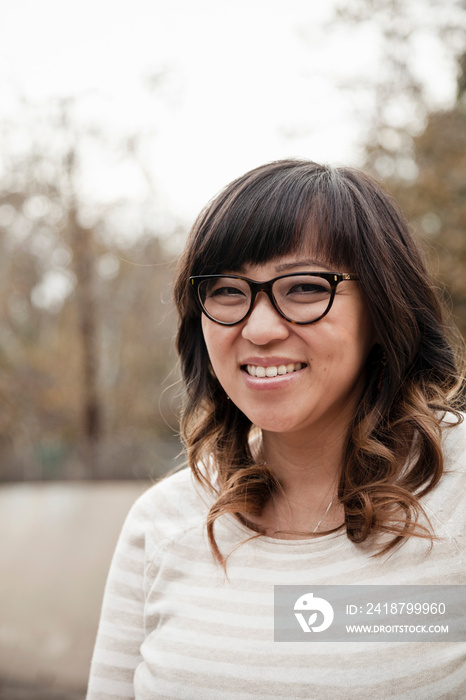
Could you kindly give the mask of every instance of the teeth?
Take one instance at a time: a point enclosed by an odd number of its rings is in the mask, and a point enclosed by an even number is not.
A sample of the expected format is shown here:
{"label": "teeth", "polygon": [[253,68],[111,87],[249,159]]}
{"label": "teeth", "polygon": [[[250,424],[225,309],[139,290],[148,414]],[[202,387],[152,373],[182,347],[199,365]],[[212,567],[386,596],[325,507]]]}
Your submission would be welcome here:
{"label": "teeth", "polygon": [[299,362],[297,363],[290,363],[286,365],[273,366],[263,367],[264,366],[247,365],[246,369],[249,374],[254,377],[263,378],[267,377],[270,378],[280,375],[284,375],[288,373],[292,373],[302,368],[303,364]]}

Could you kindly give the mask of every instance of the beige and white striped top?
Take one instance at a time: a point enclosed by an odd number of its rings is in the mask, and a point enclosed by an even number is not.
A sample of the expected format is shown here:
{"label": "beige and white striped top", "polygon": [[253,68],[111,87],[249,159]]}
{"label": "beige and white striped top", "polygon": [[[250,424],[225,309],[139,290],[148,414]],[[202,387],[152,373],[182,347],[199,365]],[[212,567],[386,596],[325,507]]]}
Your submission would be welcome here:
{"label": "beige and white striped top", "polygon": [[[228,580],[213,559],[205,536],[205,520],[210,498],[193,483],[190,471],[184,469],[149,489],[134,505],[123,528],[109,574],[88,689],[88,700],[134,698],[141,700],[157,699],[264,700],[273,698],[331,700],[433,700],[466,698],[466,643],[365,643],[328,642],[322,643],[274,642],[273,617],[274,584],[466,584],[465,550],[466,542],[466,423],[446,432],[447,472],[435,489],[423,502],[439,539],[430,552],[426,542],[414,537],[388,558],[371,558],[370,547],[353,545],[343,533],[305,540],[282,540],[266,537],[251,540],[236,549],[228,561]],[[216,535],[222,551],[229,552],[252,533],[229,515],[217,520]]]}

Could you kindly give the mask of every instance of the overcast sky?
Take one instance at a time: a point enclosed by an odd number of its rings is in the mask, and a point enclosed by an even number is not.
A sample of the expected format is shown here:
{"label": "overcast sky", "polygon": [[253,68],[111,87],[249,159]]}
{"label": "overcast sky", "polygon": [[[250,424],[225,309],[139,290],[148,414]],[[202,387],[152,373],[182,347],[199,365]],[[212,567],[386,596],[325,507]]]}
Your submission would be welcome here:
{"label": "overcast sky", "polygon": [[[166,206],[184,220],[191,220],[208,199],[228,181],[250,168],[279,157],[305,157],[327,162],[358,164],[361,156],[360,142],[366,126],[362,117],[371,110],[371,97],[344,90],[354,78],[375,70],[379,51],[376,32],[370,26],[357,31],[326,26],[334,0],[231,0],[133,0],[126,2],[103,0],[16,0],[3,5],[0,32],[0,83],[4,115],[14,115],[20,96],[42,103],[55,96],[78,96],[86,121],[93,120],[109,134],[154,134],[145,157]],[[130,169],[108,177],[89,178],[89,189],[111,198],[113,192],[137,187]],[[439,98],[446,99],[454,90],[454,76],[443,75],[441,61],[427,48],[420,65],[434,59],[441,76]]]}

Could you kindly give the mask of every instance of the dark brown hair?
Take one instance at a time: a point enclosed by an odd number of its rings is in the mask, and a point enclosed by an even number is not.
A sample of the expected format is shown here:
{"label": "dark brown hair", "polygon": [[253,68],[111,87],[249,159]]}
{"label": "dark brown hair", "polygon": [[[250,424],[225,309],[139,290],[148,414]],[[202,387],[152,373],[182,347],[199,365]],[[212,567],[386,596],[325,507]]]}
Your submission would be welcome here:
{"label": "dark brown hair", "polygon": [[246,264],[259,264],[308,247],[310,234],[313,245],[336,270],[345,269],[359,274],[361,288],[379,341],[368,356],[365,389],[349,430],[338,495],[344,507],[347,536],[357,544],[371,535],[387,533],[393,537],[378,551],[386,551],[410,536],[431,537],[430,530],[418,522],[422,508],[419,499],[437,484],[444,470],[441,440],[445,412],[450,412],[449,424],[462,420],[458,408],[462,385],[443,305],[425,264],[423,255],[396,203],[373,178],[353,168],[323,166],[310,161],[284,160],[258,167],[232,182],[209,203],[195,222],[179,265],[175,288],[175,299],[179,315],[177,343],[186,390],[181,425],[189,463],[196,477],[217,496],[208,516],[208,533],[215,556],[222,563],[226,562],[215,541],[213,524],[222,513],[258,515],[278,484],[272,474],[252,457],[249,441],[252,426],[248,418],[229,400],[211,370],[202,332],[200,314],[188,285],[188,276],[237,270]]}

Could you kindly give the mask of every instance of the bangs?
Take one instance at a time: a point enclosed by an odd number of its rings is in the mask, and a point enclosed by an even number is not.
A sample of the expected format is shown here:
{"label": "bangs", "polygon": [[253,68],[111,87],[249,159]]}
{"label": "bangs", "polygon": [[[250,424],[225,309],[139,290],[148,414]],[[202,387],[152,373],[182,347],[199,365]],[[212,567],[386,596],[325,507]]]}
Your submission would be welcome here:
{"label": "bangs", "polygon": [[322,261],[337,268],[344,266],[353,268],[357,258],[357,224],[353,199],[345,182],[334,169],[312,163],[292,160],[273,163],[250,172],[232,183],[215,198],[201,215],[194,227],[191,249],[193,253],[191,275],[214,274],[238,270],[248,264],[259,265],[289,254],[314,254]]}

